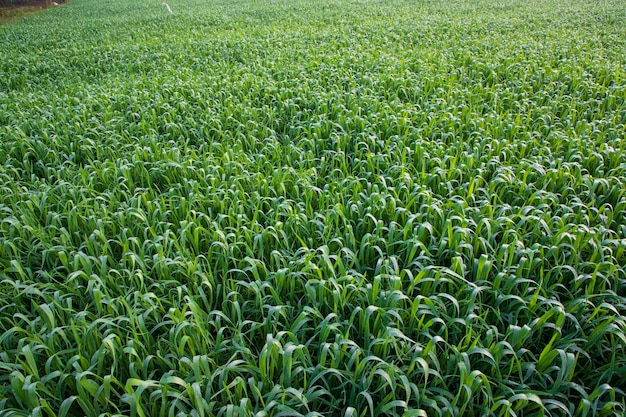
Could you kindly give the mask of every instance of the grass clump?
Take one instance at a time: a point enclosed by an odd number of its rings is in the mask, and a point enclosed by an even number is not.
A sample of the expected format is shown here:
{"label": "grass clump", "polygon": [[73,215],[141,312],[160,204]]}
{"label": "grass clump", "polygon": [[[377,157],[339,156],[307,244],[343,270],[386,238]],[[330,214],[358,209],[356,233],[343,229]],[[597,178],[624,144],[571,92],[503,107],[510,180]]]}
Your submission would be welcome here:
{"label": "grass clump", "polygon": [[626,408],[626,183],[625,125],[626,11],[620,1],[584,2],[532,1],[307,1],[179,0],[169,2],[173,15],[158,3],[83,0],[0,28],[0,391],[0,408],[5,416],[167,416],[171,415],[230,416],[342,415],[347,416],[622,416]]}

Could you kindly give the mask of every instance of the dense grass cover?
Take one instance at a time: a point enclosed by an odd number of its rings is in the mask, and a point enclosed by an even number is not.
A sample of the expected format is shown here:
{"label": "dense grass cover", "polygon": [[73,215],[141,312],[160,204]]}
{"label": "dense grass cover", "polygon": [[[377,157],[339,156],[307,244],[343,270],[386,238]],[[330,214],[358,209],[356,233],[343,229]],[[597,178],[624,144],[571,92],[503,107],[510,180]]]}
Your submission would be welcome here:
{"label": "dense grass cover", "polygon": [[626,10],[622,0],[590,1],[533,0],[527,1],[169,0],[173,15],[157,0],[74,0],[69,4],[0,28],[0,414],[4,416],[289,416],[294,415],[395,416],[623,416],[626,398]]}

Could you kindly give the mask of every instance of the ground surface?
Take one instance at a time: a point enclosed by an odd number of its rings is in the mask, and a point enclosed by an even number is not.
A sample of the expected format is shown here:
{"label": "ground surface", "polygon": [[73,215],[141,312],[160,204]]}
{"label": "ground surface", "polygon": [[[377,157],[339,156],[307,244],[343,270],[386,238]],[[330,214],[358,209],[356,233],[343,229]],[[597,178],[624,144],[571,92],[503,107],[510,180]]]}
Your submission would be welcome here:
{"label": "ground surface", "polygon": [[59,0],[55,2],[48,0],[0,0],[0,24],[4,24],[13,22],[25,16],[42,11],[46,8],[55,5],[59,5],[66,2],[63,0]]}
{"label": "ground surface", "polygon": [[337,0],[216,1],[170,0],[172,15],[159,1],[77,0],[0,28],[0,408],[2,416],[221,415],[453,416],[624,415],[626,378],[626,70],[626,11],[623,1],[359,1]]}
{"label": "ground surface", "polygon": [[13,22],[25,16],[42,11],[45,8],[42,6],[0,6],[0,24],[4,24],[8,23]]}

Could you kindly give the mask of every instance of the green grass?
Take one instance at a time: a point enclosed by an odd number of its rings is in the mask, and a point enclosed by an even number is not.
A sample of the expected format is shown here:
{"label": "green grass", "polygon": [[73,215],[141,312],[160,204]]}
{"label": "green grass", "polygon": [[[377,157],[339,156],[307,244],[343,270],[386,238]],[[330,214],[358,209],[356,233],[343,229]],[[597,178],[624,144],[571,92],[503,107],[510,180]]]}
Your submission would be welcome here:
{"label": "green grass", "polygon": [[527,1],[171,0],[172,16],[160,2],[76,0],[0,28],[0,415],[5,416],[498,416],[623,416],[626,409],[626,9],[622,0],[580,1],[538,0]]}

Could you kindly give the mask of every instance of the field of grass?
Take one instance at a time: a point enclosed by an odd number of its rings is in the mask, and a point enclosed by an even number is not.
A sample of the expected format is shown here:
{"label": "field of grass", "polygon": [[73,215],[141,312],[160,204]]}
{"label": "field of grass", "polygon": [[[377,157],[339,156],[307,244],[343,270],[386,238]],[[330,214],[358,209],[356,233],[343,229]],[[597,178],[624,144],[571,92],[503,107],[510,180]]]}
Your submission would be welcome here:
{"label": "field of grass", "polygon": [[623,416],[626,411],[626,8],[623,0],[451,0],[168,0],[173,15],[157,0],[73,0],[68,4],[0,27],[0,416],[16,416],[487,416]]}

